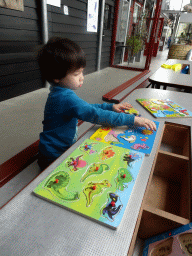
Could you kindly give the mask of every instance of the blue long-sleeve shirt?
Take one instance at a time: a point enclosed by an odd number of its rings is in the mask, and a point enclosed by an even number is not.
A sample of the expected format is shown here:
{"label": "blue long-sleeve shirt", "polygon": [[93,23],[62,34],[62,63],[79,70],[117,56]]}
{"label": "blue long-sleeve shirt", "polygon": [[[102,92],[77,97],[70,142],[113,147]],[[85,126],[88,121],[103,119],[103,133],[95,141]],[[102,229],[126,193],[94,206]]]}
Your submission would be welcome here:
{"label": "blue long-sleeve shirt", "polygon": [[78,97],[75,92],[70,89],[65,88],[58,86],[51,86],[49,95],[46,103],[44,112],[43,131],[40,135],[39,153],[45,157],[49,159],[56,159],[68,149],[75,141],[74,139],[75,137],[78,119],[85,121],[106,126],[111,126],[134,125],[134,115],[129,115],[122,113],[115,113],[112,109],[113,104],[109,104],[105,103],[101,104],[90,104]]}

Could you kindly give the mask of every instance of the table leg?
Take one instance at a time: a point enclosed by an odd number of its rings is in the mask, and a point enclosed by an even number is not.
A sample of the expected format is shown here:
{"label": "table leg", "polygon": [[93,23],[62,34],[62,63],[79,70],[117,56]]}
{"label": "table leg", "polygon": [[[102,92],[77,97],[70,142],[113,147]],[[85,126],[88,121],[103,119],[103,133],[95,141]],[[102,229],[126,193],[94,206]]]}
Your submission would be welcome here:
{"label": "table leg", "polygon": [[189,93],[191,92],[191,89],[184,89],[184,92]]}
{"label": "table leg", "polygon": [[155,88],[158,89],[160,89],[160,84],[156,84]]}
{"label": "table leg", "polygon": [[167,86],[165,84],[163,87],[163,90],[166,90]]}
{"label": "table leg", "polygon": [[[148,88],[152,85],[153,86],[151,82],[146,88]],[[153,88],[153,87],[152,86],[152,88]]]}

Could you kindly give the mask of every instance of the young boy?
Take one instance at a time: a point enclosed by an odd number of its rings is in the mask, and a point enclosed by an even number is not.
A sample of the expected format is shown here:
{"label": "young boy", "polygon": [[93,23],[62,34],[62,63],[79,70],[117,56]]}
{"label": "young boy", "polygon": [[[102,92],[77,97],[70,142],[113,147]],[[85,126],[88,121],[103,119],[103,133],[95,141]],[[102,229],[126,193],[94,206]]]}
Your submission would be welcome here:
{"label": "young boy", "polygon": [[77,44],[70,40],[65,38],[56,37],[50,39],[46,45],[39,51],[38,60],[42,75],[51,85],[50,92],[46,104],[44,112],[43,131],[40,135],[40,139],[38,163],[42,171],[47,167],[67,150],[77,139],[77,127],[78,119],[89,122],[106,126],[113,126],[132,125],[143,126],[149,129],[156,129],[155,123],[147,119],[121,113],[123,109],[128,109],[132,106],[128,103],[116,104],[109,104],[105,103],[101,104],[90,104],[78,97],[74,91],[78,89],[82,86],[84,78],[83,71],[86,65],[85,55],[82,50]]}

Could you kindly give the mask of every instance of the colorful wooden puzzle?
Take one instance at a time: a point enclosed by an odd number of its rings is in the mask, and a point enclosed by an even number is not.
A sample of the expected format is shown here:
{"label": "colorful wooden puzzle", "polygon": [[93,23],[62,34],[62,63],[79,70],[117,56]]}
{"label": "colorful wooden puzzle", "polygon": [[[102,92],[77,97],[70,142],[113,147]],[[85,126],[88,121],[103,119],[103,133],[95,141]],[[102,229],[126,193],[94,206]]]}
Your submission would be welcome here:
{"label": "colorful wooden puzzle", "polygon": [[136,101],[139,103],[155,117],[158,118],[179,118],[183,117],[184,118],[188,117],[192,117],[192,112],[188,110],[174,102],[168,99],[163,100],[153,99],[137,99]]}
{"label": "colorful wooden puzzle", "polygon": [[70,155],[44,180],[35,188],[34,193],[38,196],[85,216],[95,220],[114,229],[120,224],[122,218],[133,189],[135,182],[144,158],[144,154],[131,150],[126,150],[122,148],[105,144],[106,143],[97,142],[87,139]]}
{"label": "colorful wooden puzzle", "polygon": [[143,256],[184,256],[188,256],[192,255],[192,223],[185,225],[175,229],[159,235],[150,238],[146,240],[144,245]]}
{"label": "colorful wooden puzzle", "polygon": [[155,121],[154,121],[156,125],[157,129],[157,130],[155,131],[149,130],[143,127],[133,127],[130,129],[126,126],[112,128],[108,128],[102,127],[97,130],[90,138],[90,139],[103,142],[106,143],[128,149],[132,149],[146,154],[147,155],[151,154],[152,149],[156,136],[159,124],[159,122]]}
{"label": "colorful wooden puzzle", "polygon": [[139,111],[133,108],[128,109],[127,111],[127,109],[123,111],[124,113],[128,114],[132,114],[136,116],[141,116],[139,113]]}

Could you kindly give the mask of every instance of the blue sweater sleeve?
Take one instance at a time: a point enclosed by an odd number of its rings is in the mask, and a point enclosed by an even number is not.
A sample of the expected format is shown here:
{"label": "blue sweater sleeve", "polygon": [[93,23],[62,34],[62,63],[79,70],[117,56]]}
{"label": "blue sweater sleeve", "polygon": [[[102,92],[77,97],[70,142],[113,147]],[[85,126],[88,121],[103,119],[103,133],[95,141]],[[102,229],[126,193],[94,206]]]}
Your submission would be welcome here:
{"label": "blue sweater sleeve", "polygon": [[102,104],[91,104],[93,107],[100,108],[104,110],[108,110],[113,111],[112,106],[113,108],[113,104],[104,103]]}
{"label": "blue sweater sleeve", "polygon": [[[95,107],[94,105],[96,104],[90,104],[80,98],[72,91],[71,91],[70,95],[68,95],[67,99],[67,103],[69,107],[69,111],[68,114],[72,116],[81,120],[97,124],[100,124],[106,126],[116,126],[129,125],[133,125],[135,116],[133,115],[128,115],[123,113],[119,113],[109,110],[98,107],[98,103]],[[105,103],[104,104],[100,104],[104,107],[109,107],[105,105],[109,105],[111,109],[112,107],[111,105]]]}

